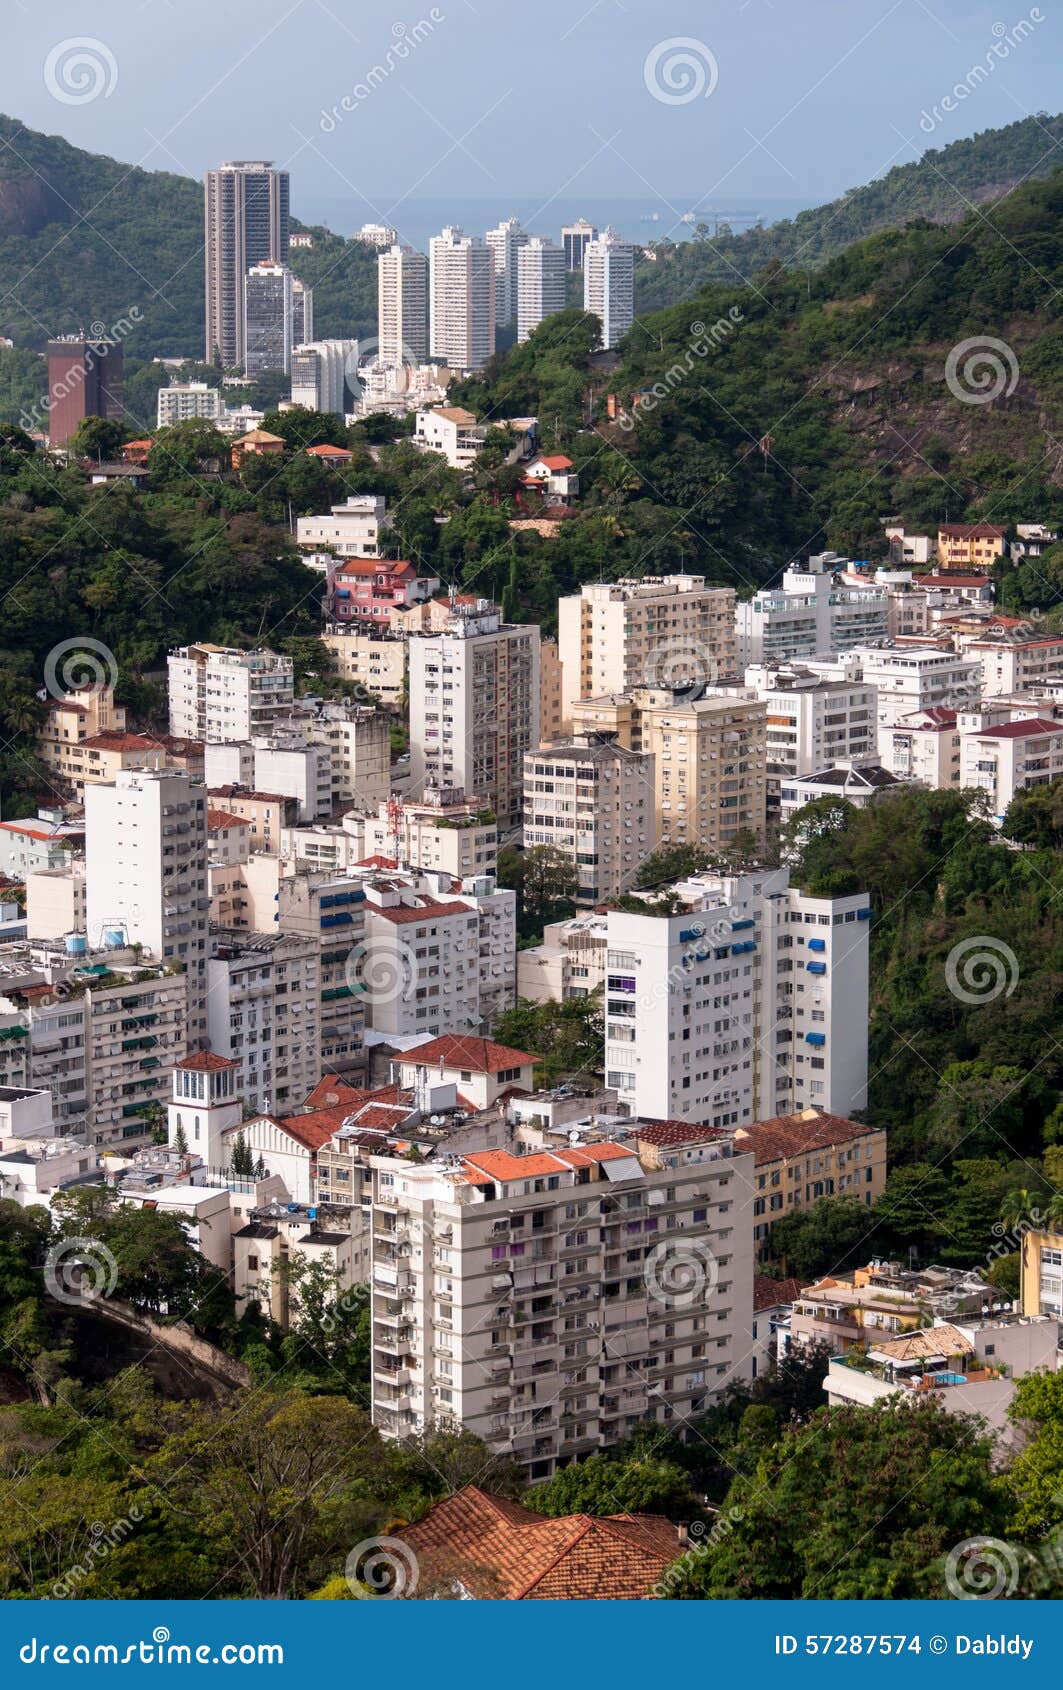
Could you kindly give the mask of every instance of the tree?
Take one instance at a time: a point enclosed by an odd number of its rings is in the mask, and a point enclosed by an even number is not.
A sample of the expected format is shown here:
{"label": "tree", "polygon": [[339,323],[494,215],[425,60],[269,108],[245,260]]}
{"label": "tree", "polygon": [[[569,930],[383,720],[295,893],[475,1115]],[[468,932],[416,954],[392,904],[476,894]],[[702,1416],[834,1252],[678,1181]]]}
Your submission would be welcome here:
{"label": "tree", "polygon": [[640,866],[634,882],[636,890],[654,890],[702,872],[709,864],[711,854],[703,847],[696,844],[679,843],[662,847],[645,858]]}
{"label": "tree", "polygon": [[691,1494],[689,1475],[674,1463],[649,1456],[619,1459],[601,1453],[562,1468],[551,1479],[532,1488],[525,1499],[529,1507],[554,1518],[581,1512],[600,1517],[625,1512],[661,1514],[671,1518],[689,1520],[698,1511],[696,1500]]}
{"label": "tree", "polygon": [[186,1135],[184,1129],[183,1123],[179,1121],[174,1137],[173,1143],[173,1147],[178,1156],[182,1157],[187,1154],[188,1147]]}
{"label": "tree", "polygon": [[538,1087],[549,1087],[561,1079],[583,1075],[589,1078],[601,1074],[604,1058],[604,1023],[600,990],[587,996],[570,998],[562,1003],[552,1002],[536,1003],[523,999],[496,1018],[493,1036],[506,1043],[540,1057],[534,1076]]}
{"label": "tree", "polygon": [[115,459],[128,434],[125,424],[119,420],[96,416],[87,416],[79,424],[69,444],[69,449],[74,456],[97,461],[107,461]]}
{"label": "tree", "polygon": [[772,1227],[769,1243],[774,1258],[783,1264],[786,1272],[808,1283],[829,1272],[863,1264],[868,1254],[867,1238],[872,1229],[871,1211],[854,1196],[822,1197],[809,1207],[782,1216]]}
{"label": "tree", "polygon": [[574,912],[578,880],[574,864],[568,856],[553,846],[543,845],[519,852],[504,850],[498,854],[499,885],[517,891],[518,930],[522,936],[539,933],[547,922],[564,918]]}
{"label": "tree", "polygon": [[230,1167],[234,1177],[242,1179],[251,1179],[254,1175],[254,1154],[247,1142],[242,1127],[236,1133],[230,1157]]}
{"label": "tree", "polygon": [[950,1414],[934,1402],[918,1406],[887,1401],[869,1409],[848,1406],[820,1409],[806,1427],[784,1431],[782,1437],[762,1450],[752,1470],[738,1474],[721,1513],[729,1529],[680,1563],[671,1595],[683,1599],[889,1599],[945,1596],[943,1562],[951,1548],[977,1533],[1000,1534],[1007,1518],[1007,1492],[993,1469],[993,1440],[964,1416]]}

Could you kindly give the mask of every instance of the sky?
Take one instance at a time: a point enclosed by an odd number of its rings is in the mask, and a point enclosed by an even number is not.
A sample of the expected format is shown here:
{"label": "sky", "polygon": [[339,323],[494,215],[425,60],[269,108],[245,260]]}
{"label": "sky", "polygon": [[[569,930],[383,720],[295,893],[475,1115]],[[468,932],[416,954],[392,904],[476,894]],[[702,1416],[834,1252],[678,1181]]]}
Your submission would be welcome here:
{"label": "sky", "polygon": [[406,200],[519,197],[568,206],[582,195],[705,206],[811,205],[822,202],[952,140],[1035,113],[1058,110],[1063,14],[1057,0],[1030,7],[1021,0],[654,0],[402,0],[196,0],[5,0],[0,110],[86,149],[193,176],[228,158],[268,158],[291,171],[293,212],[304,215],[326,201],[350,203],[352,227],[369,218],[399,222]]}

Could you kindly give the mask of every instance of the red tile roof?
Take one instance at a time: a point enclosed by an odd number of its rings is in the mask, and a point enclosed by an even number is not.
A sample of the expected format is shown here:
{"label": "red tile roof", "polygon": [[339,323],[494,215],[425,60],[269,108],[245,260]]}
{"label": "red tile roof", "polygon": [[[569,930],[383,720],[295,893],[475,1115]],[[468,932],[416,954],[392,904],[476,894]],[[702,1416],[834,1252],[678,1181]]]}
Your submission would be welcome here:
{"label": "red tile roof", "polygon": [[249,819],[236,816],[222,809],[208,808],[207,817],[209,831],[220,831],[235,828],[245,828],[249,826]]}
{"label": "red tile roof", "polygon": [[516,1067],[528,1066],[541,1060],[536,1056],[485,1038],[444,1035],[404,1051],[399,1060],[429,1066],[441,1063],[445,1067],[485,1074],[491,1074]]}
{"label": "red tile roof", "polygon": [[436,1504],[422,1520],[401,1528],[401,1537],[417,1558],[423,1595],[460,1584],[473,1598],[491,1600],[644,1600],[650,1595],[668,1566],[684,1552],[675,1526],[659,1516],[622,1514],[597,1519],[583,1513],[553,1520],[471,1485]]}
{"label": "red tile roof", "polygon": [[999,739],[1015,739],[1027,737],[1038,737],[1048,734],[1063,734],[1063,722],[1036,718],[1002,723],[992,727],[973,731],[970,737]]}
{"label": "red tile roof", "polygon": [[647,1122],[640,1121],[634,1128],[635,1138],[659,1146],[674,1146],[686,1143],[696,1143],[729,1136],[724,1130],[714,1128],[710,1125],[680,1120],[660,1120]]}
{"label": "red tile roof", "polygon": [[344,461],[349,461],[353,455],[351,451],[327,444],[321,444],[307,449],[308,455],[313,455],[320,458],[329,458]]}
{"label": "red tile roof", "polygon": [[845,1142],[867,1135],[876,1130],[867,1125],[817,1109],[809,1109],[798,1113],[766,1119],[734,1130],[736,1150],[754,1152],[756,1166]]}
{"label": "red tile roof", "polygon": [[167,749],[159,738],[127,732],[109,730],[86,738],[82,743],[84,748],[123,752],[148,751],[153,752]]}
{"label": "red tile roof", "polygon": [[964,575],[957,573],[947,573],[945,574],[913,575],[913,584],[920,587],[985,587],[987,579],[984,575]]}
{"label": "red tile roof", "polygon": [[[506,1150],[489,1150],[465,1157],[465,1169],[472,1175],[486,1176],[487,1180],[504,1184],[531,1178],[540,1178],[617,1159],[635,1159],[634,1148],[607,1142],[564,1150],[535,1152],[517,1156]],[[484,1183],[474,1177],[469,1183]]]}
{"label": "red tile roof", "polygon": [[529,467],[534,468],[535,463],[541,463],[552,471],[560,471],[572,469],[572,460],[565,455],[555,455],[551,456],[539,455]]}
{"label": "red tile roof", "polygon": [[791,1305],[801,1293],[801,1281],[795,1278],[777,1279],[758,1274],[754,1277],[753,1290],[753,1308],[756,1313],[768,1308]]}
{"label": "red tile roof", "polygon": [[239,1067],[238,1061],[225,1058],[212,1052],[203,1051],[176,1062],[175,1067],[184,1071],[213,1072]]}
{"label": "red tile roof", "polygon": [[382,917],[398,925],[473,913],[465,904],[424,899],[419,906],[399,905],[386,907],[374,905],[367,906],[373,915]]}
{"label": "red tile roof", "polygon": [[380,854],[374,854],[358,861],[354,866],[394,870],[398,868],[397,860]]}

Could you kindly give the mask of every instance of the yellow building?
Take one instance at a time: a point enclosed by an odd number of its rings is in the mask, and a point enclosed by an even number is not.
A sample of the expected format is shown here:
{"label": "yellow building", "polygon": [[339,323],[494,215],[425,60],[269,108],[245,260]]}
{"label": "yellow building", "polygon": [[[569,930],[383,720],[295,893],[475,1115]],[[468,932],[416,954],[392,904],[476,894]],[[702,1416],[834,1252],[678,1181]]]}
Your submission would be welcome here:
{"label": "yellow building", "polygon": [[937,535],[937,552],[939,565],[947,573],[973,572],[983,574],[989,573],[996,559],[1004,554],[1005,529],[991,524],[952,524],[939,527]]}
{"label": "yellow building", "polygon": [[735,1131],[736,1147],[755,1153],[754,1237],[758,1261],[770,1256],[769,1237],[776,1221],[825,1197],[854,1197],[869,1207],[883,1192],[886,1180],[886,1132],[814,1107],[792,1114],[755,1122]]}
{"label": "yellow building", "polygon": [[115,704],[113,686],[73,690],[60,699],[50,700],[37,740],[37,753],[40,761],[70,785],[75,785],[83,770],[84,760],[79,748],[89,739],[104,733],[123,733],[126,725],[126,710]]}
{"label": "yellow building", "polygon": [[761,701],[748,701],[726,696],[691,698],[648,690],[642,696],[640,750],[654,755],[658,828],[661,845],[696,843],[718,850],[728,846],[743,829],[763,838],[766,822],[766,706]]}
{"label": "yellow building", "polygon": [[1020,1280],[1020,1304],[1023,1315],[1048,1315],[1063,1319],[1063,1232],[1029,1232],[1023,1236],[1021,1249]]}
{"label": "yellow building", "polygon": [[389,637],[378,633],[363,633],[350,628],[332,625],[322,634],[322,642],[332,655],[338,674],[342,680],[360,687],[383,705],[398,709],[404,694],[407,657],[406,639]]}
{"label": "yellow building", "polygon": [[559,740],[563,737],[562,722],[562,672],[556,641],[545,639],[540,641],[540,742],[545,745]]}

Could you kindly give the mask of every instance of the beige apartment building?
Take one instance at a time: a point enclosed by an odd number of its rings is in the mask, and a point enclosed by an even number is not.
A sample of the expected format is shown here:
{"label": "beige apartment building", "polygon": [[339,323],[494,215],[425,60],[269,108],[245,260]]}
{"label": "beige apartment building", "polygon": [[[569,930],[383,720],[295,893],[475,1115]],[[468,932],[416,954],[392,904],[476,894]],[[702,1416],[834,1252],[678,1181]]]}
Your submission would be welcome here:
{"label": "beige apartment building", "polygon": [[407,655],[407,646],[404,639],[391,637],[381,632],[361,632],[349,627],[333,624],[326,627],[321,638],[333,659],[340,679],[364,689],[383,705],[397,710],[405,695]]}
{"label": "beige apartment building", "polygon": [[722,850],[744,829],[762,838],[766,823],[766,707],[763,702],[742,701],[731,697],[709,696],[684,701],[681,697],[648,692],[642,714],[641,748],[654,756],[658,831],[661,844],[697,843]]}
{"label": "beige apartment building", "polygon": [[1029,1316],[1047,1315],[1063,1320],[1063,1234],[1055,1230],[1027,1231],[1021,1240],[1020,1303],[1022,1314]]}
{"label": "beige apartment building", "polygon": [[567,732],[571,727],[574,701],[611,693],[622,694],[642,685],[669,689],[708,685],[737,676],[735,590],[707,585],[702,576],[672,575],[585,585],[580,593],[559,600],[558,652],[562,666],[562,726]]}
{"label": "beige apartment building", "polygon": [[540,737],[542,743],[547,744],[561,738],[563,733],[562,670],[556,640],[544,639],[540,641]]}
{"label": "beige apartment building", "polygon": [[632,887],[640,863],[653,851],[657,838],[653,755],[625,749],[614,738],[591,734],[540,748],[524,758],[524,847],[550,846],[568,858],[577,881],[576,905],[592,906],[609,900]]}
{"label": "beige apartment building", "polygon": [[758,1121],[735,1131],[735,1144],[753,1153],[755,1162],[754,1239],[757,1261],[764,1261],[771,1256],[770,1237],[776,1221],[824,1197],[854,1197],[869,1207],[884,1191],[886,1176],[886,1132],[812,1107],[793,1114]]}
{"label": "beige apartment building", "polygon": [[672,1145],[669,1123],[627,1123],[624,1142],[567,1134],[564,1149],[489,1150],[422,1166],[387,1156],[372,1156],[372,1418],[385,1436],[408,1436],[432,1422],[464,1427],[519,1460],[533,1480],[548,1477],[563,1463],[617,1443],[649,1416],[666,1425],[703,1412],[733,1381],[750,1377],[747,1336],[752,1318],[751,1159],[738,1152],[730,1135],[706,1128],[701,1139]]}
{"label": "beige apartment building", "polygon": [[49,700],[37,737],[36,749],[39,760],[67,783],[74,785],[84,766],[84,759],[80,749],[85,741],[103,733],[124,733],[126,725],[126,710],[115,704],[113,686],[73,690],[59,699]]}

